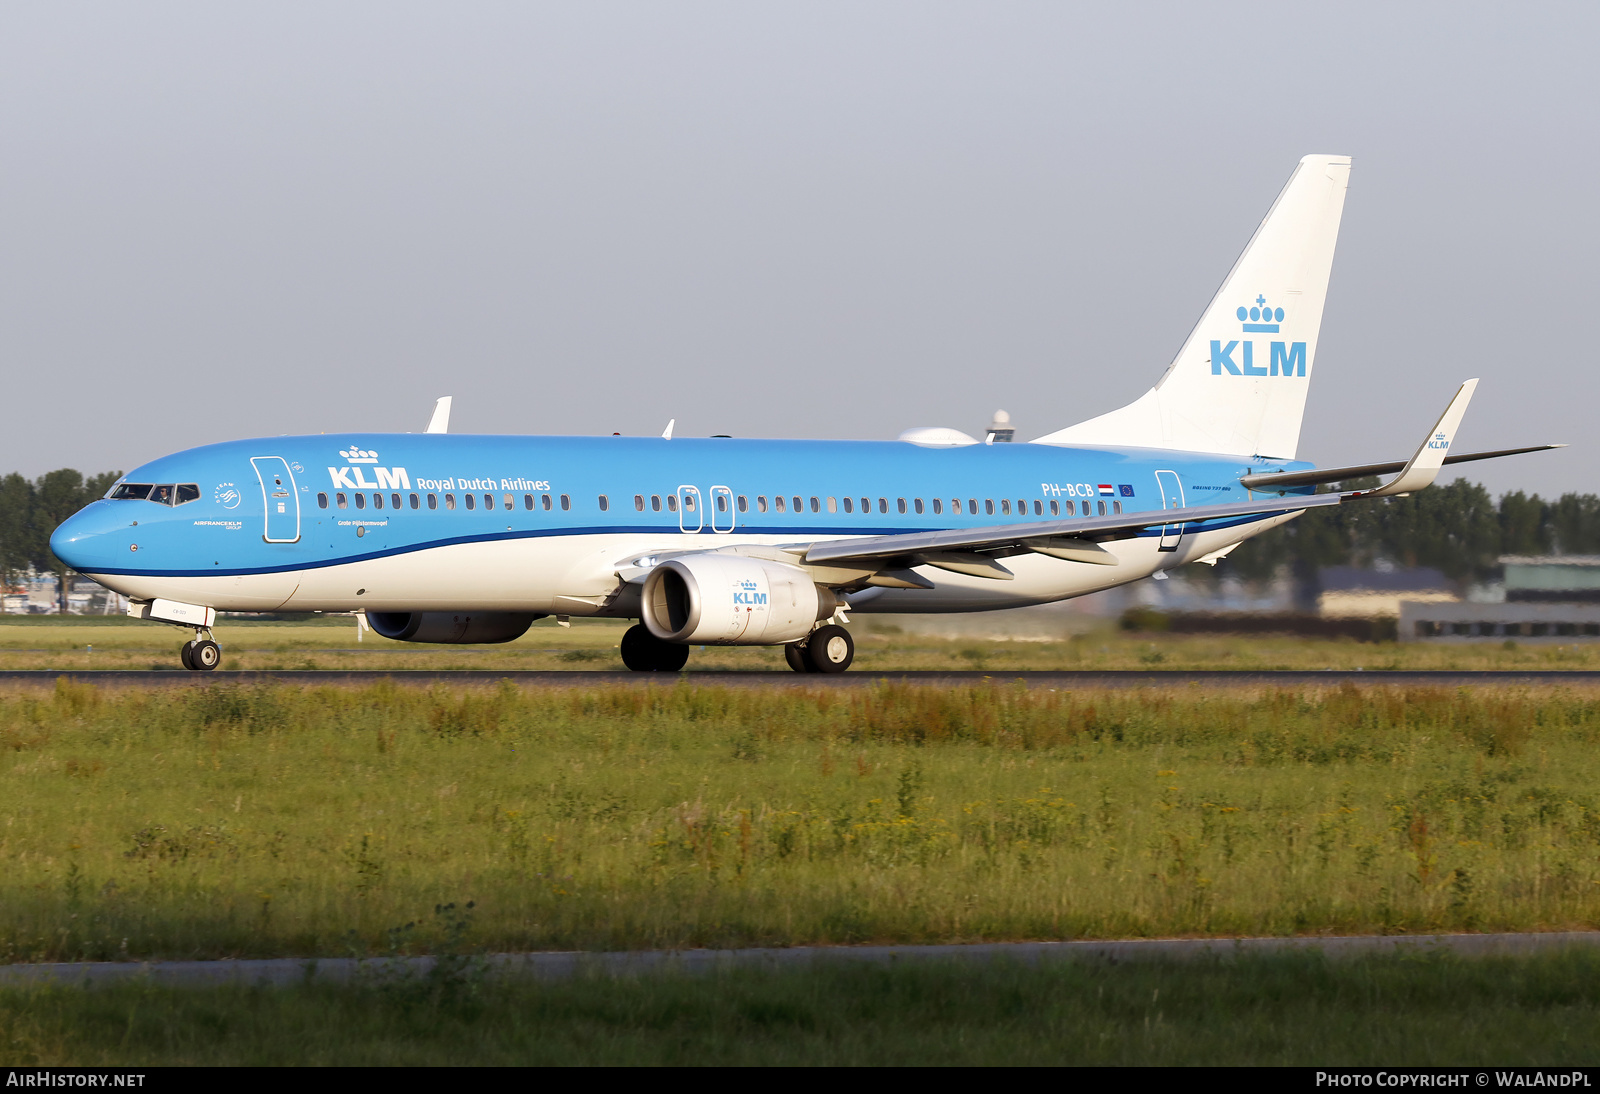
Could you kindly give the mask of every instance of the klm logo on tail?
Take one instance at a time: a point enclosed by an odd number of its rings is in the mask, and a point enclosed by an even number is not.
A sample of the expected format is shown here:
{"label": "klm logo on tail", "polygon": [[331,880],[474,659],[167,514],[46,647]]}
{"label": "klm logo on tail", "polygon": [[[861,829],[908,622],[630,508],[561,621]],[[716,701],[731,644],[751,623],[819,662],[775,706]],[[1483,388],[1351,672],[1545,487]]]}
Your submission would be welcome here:
{"label": "klm logo on tail", "polygon": [[[1273,341],[1269,343],[1268,361],[1265,366],[1257,364],[1253,340],[1232,340],[1225,343],[1214,338],[1210,343],[1211,375],[1306,377],[1306,342]],[[1241,321],[1243,333],[1278,333],[1285,314],[1283,307],[1268,307],[1264,296],[1258,295],[1254,306],[1237,308],[1235,315]]]}
{"label": "klm logo on tail", "polygon": [[1264,296],[1258,295],[1255,306],[1248,308],[1242,306],[1237,309],[1236,315],[1243,325],[1242,330],[1247,333],[1278,333],[1285,314],[1283,308],[1268,308]]}

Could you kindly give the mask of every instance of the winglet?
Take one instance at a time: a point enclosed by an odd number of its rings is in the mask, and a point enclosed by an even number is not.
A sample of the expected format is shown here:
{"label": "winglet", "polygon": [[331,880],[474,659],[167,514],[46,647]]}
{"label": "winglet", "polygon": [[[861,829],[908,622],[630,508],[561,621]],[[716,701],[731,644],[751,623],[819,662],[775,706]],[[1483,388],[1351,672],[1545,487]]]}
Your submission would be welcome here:
{"label": "winglet", "polygon": [[675,418],[670,419],[661,435],[661,438],[671,440],[675,424]]}
{"label": "winglet", "polygon": [[1394,479],[1375,490],[1351,493],[1351,497],[1382,497],[1409,493],[1431,485],[1442,467],[1450,446],[1478,383],[1475,377],[1463,383],[1437,423],[1411,459]]}
{"label": "winglet", "polygon": [[452,402],[452,396],[446,396],[438,399],[425,433],[448,433],[448,428]]}

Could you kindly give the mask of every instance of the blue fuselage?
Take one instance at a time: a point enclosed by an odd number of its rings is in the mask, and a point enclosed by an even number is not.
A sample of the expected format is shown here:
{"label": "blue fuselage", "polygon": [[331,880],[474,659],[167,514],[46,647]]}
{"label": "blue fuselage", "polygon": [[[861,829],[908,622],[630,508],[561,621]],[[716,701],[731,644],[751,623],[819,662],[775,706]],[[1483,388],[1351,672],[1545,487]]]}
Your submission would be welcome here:
{"label": "blue fuselage", "polygon": [[[222,608],[265,610],[285,604],[337,611],[371,604],[448,606],[453,594],[481,605],[485,599],[448,571],[462,567],[512,567],[495,579],[524,591],[497,603],[544,604],[592,543],[602,571],[633,550],[713,549],[736,542],[787,543],[1249,501],[1240,474],[1309,465],[1140,449],[1071,448],[1029,443],[930,447],[904,442],[493,436],[433,434],[357,434],[266,438],[205,446],[158,459],[130,472],[116,489],[62,524],[51,547],[67,564],[132,596],[173,595]],[[385,577],[337,583],[315,572],[350,569]],[[1019,587],[995,592],[1037,601],[1042,594]],[[568,583],[597,589],[600,579],[579,574]],[[295,583],[246,581],[264,575],[298,578]],[[1261,523],[1241,518],[1214,528]]]}

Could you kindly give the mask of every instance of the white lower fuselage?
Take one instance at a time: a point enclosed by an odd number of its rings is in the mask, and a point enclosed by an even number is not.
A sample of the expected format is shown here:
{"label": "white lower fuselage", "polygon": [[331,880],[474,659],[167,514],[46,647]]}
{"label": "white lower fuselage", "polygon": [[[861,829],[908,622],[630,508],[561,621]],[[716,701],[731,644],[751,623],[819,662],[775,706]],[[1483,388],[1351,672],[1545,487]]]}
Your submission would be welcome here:
{"label": "white lower fuselage", "polygon": [[[637,616],[618,594],[625,584],[619,575],[632,560],[728,548],[726,535],[680,534],[667,536],[618,534],[572,535],[456,544],[354,562],[264,574],[221,576],[88,575],[113,590],[136,599],[160,598],[210,606],[222,611],[513,611],[576,616]],[[1093,565],[1029,553],[1005,559],[1014,580],[974,577],[924,565],[914,571],[934,587],[927,589],[869,588],[845,596],[851,609],[860,612],[936,613],[996,610],[1058,601],[1118,586],[1212,554],[1293,517],[1278,516],[1227,528],[1183,536],[1175,550],[1162,551],[1155,536],[1107,543],[1116,565]],[[792,543],[791,537],[741,537],[741,545]]]}

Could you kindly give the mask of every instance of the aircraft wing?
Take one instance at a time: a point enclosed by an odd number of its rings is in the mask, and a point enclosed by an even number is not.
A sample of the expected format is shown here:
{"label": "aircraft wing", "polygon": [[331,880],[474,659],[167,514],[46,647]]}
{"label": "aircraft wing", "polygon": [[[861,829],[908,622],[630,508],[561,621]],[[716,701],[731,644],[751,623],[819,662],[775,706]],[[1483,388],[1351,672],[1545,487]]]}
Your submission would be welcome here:
{"label": "aircraft wing", "polygon": [[999,526],[899,534],[828,541],[807,546],[803,558],[809,564],[879,563],[898,558],[922,557],[938,566],[934,559],[947,554],[987,555],[991,557],[1035,551],[1080,561],[1114,565],[1117,560],[1096,545],[1100,541],[1133,538],[1148,528],[1183,525],[1185,532],[1198,531],[1190,525],[1242,517],[1274,515],[1341,503],[1342,494],[1319,494],[1247,502],[1149,511],[1113,516],[1037,521]]}

